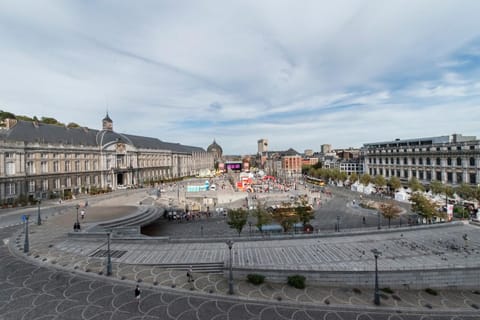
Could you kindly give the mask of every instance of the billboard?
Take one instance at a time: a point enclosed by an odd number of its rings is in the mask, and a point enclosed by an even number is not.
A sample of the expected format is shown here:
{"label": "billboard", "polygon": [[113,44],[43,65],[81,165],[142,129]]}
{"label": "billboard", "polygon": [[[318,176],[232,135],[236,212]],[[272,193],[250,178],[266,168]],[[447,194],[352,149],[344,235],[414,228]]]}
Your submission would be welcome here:
{"label": "billboard", "polygon": [[241,171],[242,169],[242,163],[240,162],[228,162],[225,164],[227,172],[228,171]]}

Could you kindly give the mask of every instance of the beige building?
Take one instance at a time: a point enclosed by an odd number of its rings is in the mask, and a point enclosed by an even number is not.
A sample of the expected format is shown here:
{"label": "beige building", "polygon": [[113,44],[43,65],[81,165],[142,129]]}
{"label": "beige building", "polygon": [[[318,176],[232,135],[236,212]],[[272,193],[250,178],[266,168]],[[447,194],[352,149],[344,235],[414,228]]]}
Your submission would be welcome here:
{"label": "beige building", "polygon": [[203,169],[213,169],[214,163],[213,155],[200,148],[165,142],[159,139],[118,133],[113,130],[113,122],[108,115],[102,120],[102,131],[83,127],[76,128],[10,119],[5,119],[5,126],[0,128],[0,203],[11,203],[23,196],[28,199],[60,197],[68,197],[73,194],[91,191],[95,189],[115,189],[122,187],[142,185],[148,183],[197,175]]}
{"label": "beige building", "polygon": [[425,184],[429,184],[432,180],[436,180],[453,185],[464,183],[475,185],[480,184],[480,141],[473,136],[463,136],[459,134],[426,138],[408,139],[404,140],[398,139],[390,141],[364,144],[362,151],[364,158],[364,172],[373,175],[382,175],[387,178],[395,176],[406,182],[414,177]]}

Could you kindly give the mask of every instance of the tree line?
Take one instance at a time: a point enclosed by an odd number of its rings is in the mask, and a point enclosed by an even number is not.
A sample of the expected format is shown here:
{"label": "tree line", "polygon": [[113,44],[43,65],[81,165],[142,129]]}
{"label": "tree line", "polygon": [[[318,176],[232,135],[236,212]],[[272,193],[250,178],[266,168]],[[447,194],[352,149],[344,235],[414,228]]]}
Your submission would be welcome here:
{"label": "tree line", "polygon": [[55,125],[60,126],[65,126],[68,128],[77,128],[81,126],[75,122],[71,122],[65,125],[65,124],[51,117],[40,117],[40,119],[36,116],[31,117],[23,115],[16,115],[10,112],[6,111],[0,110],[0,125],[3,125],[3,121],[8,118],[9,119],[13,119],[39,123]]}

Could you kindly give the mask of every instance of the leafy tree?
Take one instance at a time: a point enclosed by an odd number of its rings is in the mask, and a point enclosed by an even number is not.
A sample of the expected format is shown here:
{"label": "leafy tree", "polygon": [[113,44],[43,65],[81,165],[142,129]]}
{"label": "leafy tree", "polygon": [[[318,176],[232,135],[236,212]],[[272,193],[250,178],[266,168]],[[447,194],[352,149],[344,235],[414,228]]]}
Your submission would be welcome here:
{"label": "leafy tree", "polygon": [[463,183],[455,189],[455,193],[463,199],[466,200],[470,200],[475,199],[475,189],[473,188],[469,185],[465,183]]}
{"label": "leafy tree", "polygon": [[367,186],[372,180],[372,178],[369,174],[365,174],[360,177],[360,181],[363,185]]}
{"label": "leafy tree", "polygon": [[418,180],[416,177],[412,177],[409,181],[409,186],[412,191],[413,192],[420,191],[424,191],[424,187],[423,186]]}
{"label": "leafy tree", "polygon": [[12,113],[6,111],[0,110],[0,121],[2,121],[7,118],[10,119],[16,119],[16,116]]}
{"label": "leafy tree", "polygon": [[390,225],[391,219],[394,219],[398,217],[402,211],[402,210],[396,203],[392,201],[391,201],[380,203],[379,210],[382,214],[384,218],[388,219],[388,225],[390,229]]}
{"label": "leafy tree", "polygon": [[412,203],[412,211],[428,219],[435,217],[445,217],[445,214],[438,211],[438,207],[435,203],[419,193],[413,193],[410,199]]}
{"label": "leafy tree", "polygon": [[271,222],[272,218],[270,213],[266,210],[266,207],[264,202],[258,201],[256,208],[251,211],[252,215],[256,218],[256,222],[255,226],[257,227],[260,232],[263,232],[262,227],[267,224]]}
{"label": "leafy tree", "polygon": [[383,175],[376,175],[373,180],[373,182],[376,186],[378,188],[384,188],[382,187],[386,186],[386,181]]}
{"label": "leafy tree", "polygon": [[345,171],[341,171],[339,174],[339,180],[343,182],[347,180],[348,179],[348,175]]}
{"label": "leafy tree", "polygon": [[349,179],[352,184],[356,182],[359,179],[357,174],[354,171],[349,177]]}
{"label": "leafy tree", "polygon": [[394,191],[396,191],[402,187],[402,186],[401,182],[399,178],[395,176],[391,176],[389,180],[389,184],[391,189]]}
{"label": "leafy tree", "polygon": [[53,118],[49,117],[41,117],[40,122],[45,124],[62,125],[63,125],[62,123]]}
{"label": "leafy tree", "polygon": [[72,122],[71,122],[67,124],[67,128],[79,128],[80,126],[79,124]]}
{"label": "leafy tree", "polygon": [[283,204],[280,208],[275,208],[272,214],[273,219],[277,222],[282,226],[284,232],[288,232],[292,227],[293,225],[299,221],[294,209],[286,204]]}
{"label": "leafy tree", "polygon": [[247,222],[248,215],[248,211],[242,208],[237,208],[239,209],[232,209],[228,210],[227,216],[228,218],[227,223],[231,228],[236,229],[240,236],[241,233],[243,229]]}
{"label": "leafy tree", "polygon": [[430,184],[430,189],[432,192],[432,194],[440,194],[444,192],[444,186],[442,182],[437,180],[432,180]]}
{"label": "leafy tree", "polygon": [[294,209],[295,213],[297,216],[298,220],[302,222],[305,227],[314,217],[314,212],[313,208],[309,205],[306,197],[303,197],[298,204]]}
{"label": "leafy tree", "polygon": [[444,189],[444,193],[449,197],[453,198],[454,194],[454,190],[452,186],[446,185]]}

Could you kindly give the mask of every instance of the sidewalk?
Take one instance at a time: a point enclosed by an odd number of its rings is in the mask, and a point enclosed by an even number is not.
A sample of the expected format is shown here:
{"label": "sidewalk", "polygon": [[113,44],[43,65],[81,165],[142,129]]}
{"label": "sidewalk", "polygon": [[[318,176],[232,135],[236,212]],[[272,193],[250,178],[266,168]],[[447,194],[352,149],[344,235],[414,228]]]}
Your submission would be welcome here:
{"label": "sidewalk", "polygon": [[[76,243],[66,241],[66,233],[72,230],[72,223],[76,217],[74,208],[62,215],[49,218],[41,226],[30,225],[30,249],[29,258],[43,264],[83,273],[104,276],[106,268],[106,257],[92,257],[85,254],[100,249],[106,249],[106,240],[102,243],[87,241]],[[305,303],[317,305],[360,306],[373,307],[373,288],[336,288],[311,286],[307,282],[304,290],[295,289],[285,284],[269,283],[267,278],[264,284],[256,286],[244,281],[234,280],[234,297],[257,300],[283,301],[293,303]],[[228,295],[228,280],[221,274],[209,274],[194,272],[194,282],[189,283],[186,274],[186,269],[165,269],[157,265],[120,263],[113,262],[113,277],[122,281],[140,282],[144,286],[173,288],[187,292],[197,292],[209,295]],[[381,290],[381,308],[392,308],[400,310],[438,310],[453,311],[458,310],[469,312],[480,309],[480,287],[479,290],[435,290],[429,293],[423,290],[412,291],[408,290]],[[83,224],[98,221],[111,219],[130,214],[136,206],[117,207],[125,205],[137,204],[148,197],[144,192],[119,198],[102,200],[89,207]],[[19,235],[11,243],[20,254],[23,247],[23,235]],[[112,255],[121,255],[122,245],[112,246]],[[138,245],[138,252],[142,250],[142,245]],[[179,251],[171,251],[172,256]]]}

